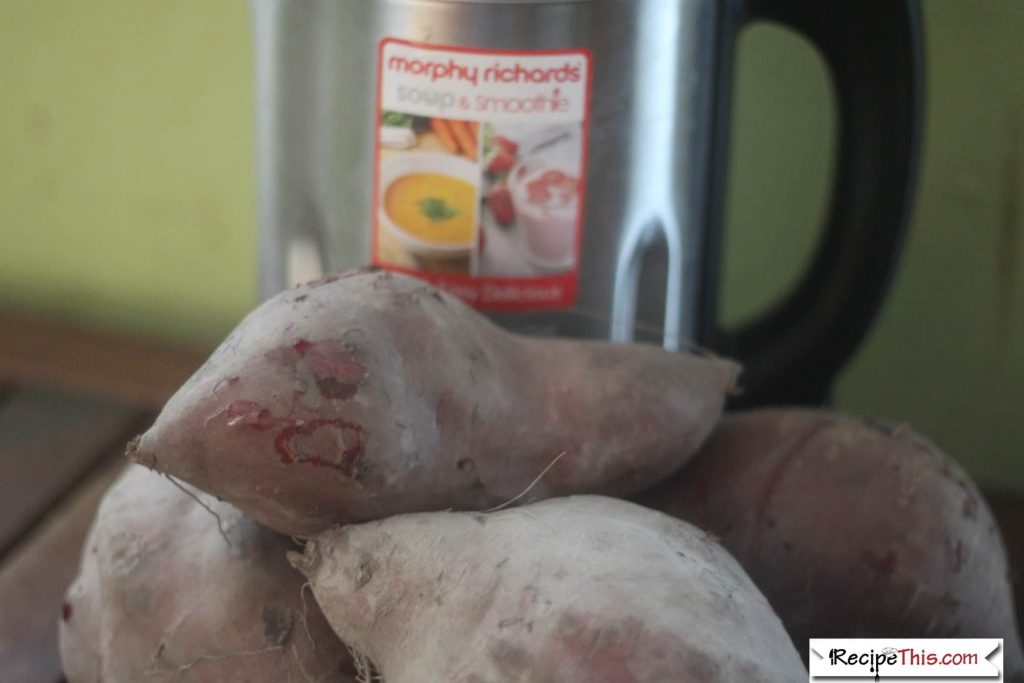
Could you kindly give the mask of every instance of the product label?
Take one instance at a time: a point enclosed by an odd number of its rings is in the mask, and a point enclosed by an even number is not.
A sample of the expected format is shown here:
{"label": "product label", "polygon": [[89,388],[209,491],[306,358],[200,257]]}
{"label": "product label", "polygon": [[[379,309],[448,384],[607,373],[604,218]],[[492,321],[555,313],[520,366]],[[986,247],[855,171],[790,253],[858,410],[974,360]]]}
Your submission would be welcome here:
{"label": "product label", "polygon": [[420,276],[483,310],[532,310],[568,308],[576,299],[585,187],[591,68],[591,55],[585,50],[545,51],[490,51],[415,43],[387,38],[379,45],[378,118],[374,191],[373,258],[375,265]]}

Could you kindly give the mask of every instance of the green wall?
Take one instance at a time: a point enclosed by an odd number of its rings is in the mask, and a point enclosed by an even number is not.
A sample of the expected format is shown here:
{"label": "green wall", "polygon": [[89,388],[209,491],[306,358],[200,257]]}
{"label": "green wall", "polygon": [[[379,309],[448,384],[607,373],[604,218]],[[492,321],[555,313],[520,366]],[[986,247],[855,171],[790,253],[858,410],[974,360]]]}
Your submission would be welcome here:
{"label": "green wall", "polygon": [[[1024,491],[1024,231],[1024,135],[1019,130],[1024,124],[1024,2],[996,1],[924,0],[928,69],[927,127],[920,190],[905,257],[888,302],[872,335],[841,377],[836,398],[840,408],[909,422],[957,457],[977,478],[989,485]],[[725,319],[735,324],[784,294],[810,252],[825,208],[824,193],[829,180],[834,111],[825,72],[809,45],[775,27],[757,27],[746,36],[740,52],[725,283]]]}
{"label": "green wall", "polygon": [[0,304],[209,344],[225,333],[252,302],[255,290],[255,253],[251,100],[251,61],[247,4],[241,1],[163,0],[3,0],[0,11]]}
{"label": "green wall", "polygon": [[[0,10],[0,305],[203,345],[215,343],[254,302],[256,254],[251,109],[251,53],[247,3],[143,0],[4,0]],[[1024,490],[1024,343],[1024,240],[1019,235],[1024,214],[1015,204],[1024,187],[1024,147],[1017,129],[1024,124],[1024,50],[1024,4],[1008,0],[925,0],[929,69],[928,127],[921,189],[907,255],[879,325],[840,381],[838,403],[844,409],[908,421],[949,450],[985,484]],[[807,45],[778,28],[753,27],[743,39],[739,58],[725,281],[725,320],[736,324],[785,293],[813,246],[830,173],[833,110],[825,70]]]}

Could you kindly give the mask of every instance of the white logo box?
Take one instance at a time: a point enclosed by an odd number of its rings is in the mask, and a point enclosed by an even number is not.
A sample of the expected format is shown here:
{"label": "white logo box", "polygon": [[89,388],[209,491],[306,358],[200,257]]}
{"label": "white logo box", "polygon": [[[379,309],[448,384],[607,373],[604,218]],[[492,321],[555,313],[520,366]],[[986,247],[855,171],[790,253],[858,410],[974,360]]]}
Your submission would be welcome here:
{"label": "white logo box", "polygon": [[811,639],[809,645],[809,681],[825,681],[832,683],[911,679],[917,682],[937,681],[1003,681],[1003,639],[904,639],[892,638],[888,639]]}

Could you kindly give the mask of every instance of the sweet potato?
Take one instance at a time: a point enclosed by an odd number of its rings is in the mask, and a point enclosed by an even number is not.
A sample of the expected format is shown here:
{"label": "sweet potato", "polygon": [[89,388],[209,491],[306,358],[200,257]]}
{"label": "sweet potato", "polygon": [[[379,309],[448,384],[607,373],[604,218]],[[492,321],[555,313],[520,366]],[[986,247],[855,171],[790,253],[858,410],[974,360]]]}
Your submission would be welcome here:
{"label": "sweet potato", "polygon": [[736,562],[717,544],[690,525],[624,501],[591,495],[550,500],[497,513],[443,512],[412,514],[329,531],[310,540],[303,554],[291,553],[292,562],[308,576],[317,600],[332,626],[363,662],[379,673],[384,683],[528,681],[534,683],[797,683],[808,675],[776,615]]}
{"label": "sweet potato", "polygon": [[808,637],[1003,637],[1006,670],[1021,675],[1021,654],[1005,551],[991,512],[975,486],[956,463],[907,427],[813,410],[772,409],[727,416],[696,458],[674,478],[639,499],[645,504],[694,523],[720,537],[775,606],[800,651],[806,654]]}
{"label": "sweet potato", "polygon": [[292,541],[261,527],[227,505],[201,495],[202,501],[220,516],[225,536],[220,535],[217,519],[190,496],[155,473],[134,465],[110,490],[100,508],[84,549],[81,573],[68,591],[60,625],[61,654],[68,683],[140,683],[144,681],[186,683],[273,683],[315,681],[323,683],[355,683],[351,657],[325,621],[311,597],[301,595],[303,580],[285,560]]}
{"label": "sweet potato", "polygon": [[671,474],[710,432],[737,371],[734,363],[669,352],[650,346],[528,338],[507,333],[456,299],[415,278],[376,271],[335,275],[280,294],[249,315],[187,384],[168,403],[153,427],[128,449],[131,459],[182,479],[233,504],[271,528],[293,535],[311,535],[335,524],[375,520],[397,513],[446,509],[487,509],[517,496],[552,463],[556,463],[529,493],[533,499],[580,492],[625,495],[638,492]]}

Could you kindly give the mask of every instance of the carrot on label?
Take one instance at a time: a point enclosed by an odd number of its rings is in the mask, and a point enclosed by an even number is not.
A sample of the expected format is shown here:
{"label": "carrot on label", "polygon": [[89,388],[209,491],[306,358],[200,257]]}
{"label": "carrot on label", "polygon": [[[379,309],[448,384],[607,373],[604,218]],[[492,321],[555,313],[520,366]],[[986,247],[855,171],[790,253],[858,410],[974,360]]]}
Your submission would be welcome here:
{"label": "carrot on label", "polygon": [[445,149],[450,153],[455,154],[459,154],[459,146],[449,127],[447,122],[443,119],[435,118],[431,118],[431,127]]}
{"label": "carrot on label", "polygon": [[470,132],[467,122],[452,120],[448,120],[448,124],[464,155],[475,161],[477,158],[477,143],[476,139]]}

